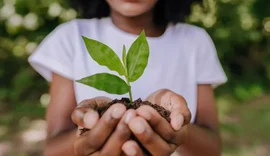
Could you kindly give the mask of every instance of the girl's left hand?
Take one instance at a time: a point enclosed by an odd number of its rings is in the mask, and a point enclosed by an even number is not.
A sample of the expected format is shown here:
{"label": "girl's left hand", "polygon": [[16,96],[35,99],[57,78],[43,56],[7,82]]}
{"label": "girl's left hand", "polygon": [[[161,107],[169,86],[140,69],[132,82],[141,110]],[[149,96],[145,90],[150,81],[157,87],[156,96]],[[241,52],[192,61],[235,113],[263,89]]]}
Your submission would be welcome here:
{"label": "girl's left hand", "polygon": [[[169,90],[164,89],[156,92],[150,95],[147,99],[149,102],[163,106],[166,109],[171,111],[170,119],[171,118],[170,123],[162,117],[159,114],[156,110],[149,106],[142,106],[136,110],[138,116],[133,118],[129,123],[129,127],[136,137],[140,142],[152,155],[159,156],[168,156],[175,152],[176,148],[183,144],[186,139],[187,135],[187,125],[190,121],[191,117],[191,114],[187,106],[185,99],[181,96]],[[124,143],[122,149],[126,155],[139,156],[144,154],[142,150],[135,141],[130,140]]]}

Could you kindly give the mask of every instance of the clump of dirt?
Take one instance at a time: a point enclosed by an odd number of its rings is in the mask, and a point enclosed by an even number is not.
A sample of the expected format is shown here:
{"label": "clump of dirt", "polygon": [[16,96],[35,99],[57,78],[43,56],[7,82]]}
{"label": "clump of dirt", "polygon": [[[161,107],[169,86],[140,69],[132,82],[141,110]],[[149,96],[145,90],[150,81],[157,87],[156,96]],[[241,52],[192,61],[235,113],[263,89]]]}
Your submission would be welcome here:
{"label": "clump of dirt", "polygon": [[120,103],[126,106],[127,109],[136,109],[140,107],[140,106],[147,105],[152,107],[164,118],[169,122],[170,122],[170,111],[167,110],[163,107],[159,105],[153,104],[147,101],[143,101],[140,99],[135,100],[134,102],[130,103],[130,100],[127,98],[123,98],[120,100],[116,99],[112,101],[107,105],[103,107],[98,107],[97,110],[101,117],[105,111],[112,105],[118,103]]}

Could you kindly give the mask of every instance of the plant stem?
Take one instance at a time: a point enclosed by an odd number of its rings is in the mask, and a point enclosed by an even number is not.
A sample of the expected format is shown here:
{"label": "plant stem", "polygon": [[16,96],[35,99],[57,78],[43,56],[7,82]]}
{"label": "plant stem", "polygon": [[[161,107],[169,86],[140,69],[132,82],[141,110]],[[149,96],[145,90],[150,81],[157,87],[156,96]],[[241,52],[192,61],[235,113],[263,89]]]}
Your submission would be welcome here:
{"label": "plant stem", "polygon": [[128,74],[126,65],[124,62],[125,71],[125,75],[126,81],[129,87],[129,93],[130,103],[134,102],[133,101],[132,94],[131,86],[130,83],[128,79]]}
{"label": "plant stem", "polygon": [[133,102],[132,93],[130,82],[129,82],[127,74],[126,73],[125,79],[126,77],[126,81],[129,87],[129,93],[130,103],[132,103]]}
{"label": "plant stem", "polygon": [[129,92],[130,102],[132,103],[133,102],[132,93],[131,87],[129,81],[128,84],[130,88],[129,87]]}

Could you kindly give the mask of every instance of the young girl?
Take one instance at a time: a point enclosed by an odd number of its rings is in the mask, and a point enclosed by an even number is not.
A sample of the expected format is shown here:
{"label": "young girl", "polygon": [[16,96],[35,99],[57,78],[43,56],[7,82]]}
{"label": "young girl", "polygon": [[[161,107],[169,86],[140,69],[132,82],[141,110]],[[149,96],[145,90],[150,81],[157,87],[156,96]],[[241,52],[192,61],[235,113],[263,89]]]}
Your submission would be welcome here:
{"label": "young girl", "polygon": [[[163,156],[172,154],[188,156],[212,156],[220,155],[220,144],[217,115],[212,88],[226,82],[226,78],[217,56],[213,42],[204,29],[180,22],[188,15],[192,0],[89,0],[78,0],[73,2],[83,13],[86,19],[76,19],[59,26],[42,42],[36,51],[29,59],[32,66],[47,80],[51,82],[50,89],[51,100],[47,109],[46,118],[48,125],[46,146],[44,150],[46,155],[63,155],[67,156],[78,155],[144,155],[143,151],[137,143],[129,139],[130,135],[134,134],[145,149],[152,155],[159,155]],[[172,105],[171,123],[165,122],[152,108],[144,107],[134,110],[126,110],[123,105],[117,104],[108,110],[100,120],[98,114],[91,109],[95,106],[123,96],[112,95],[78,83],[74,81],[96,73],[106,72],[116,74],[105,67],[99,65],[90,57],[82,40],[82,36],[97,40],[108,45],[121,57],[122,48],[124,44],[128,48],[143,30],[145,30],[150,49],[149,61],[144,73],[140,79],[132,84],[134,99],[142,98],[161,105],[169,101]],[[86,127],[91,130],[80,136],[76,135],[78,131],[76,125]],[[86,99],[90,99],[83,102],[77,108],[77,104]]]}

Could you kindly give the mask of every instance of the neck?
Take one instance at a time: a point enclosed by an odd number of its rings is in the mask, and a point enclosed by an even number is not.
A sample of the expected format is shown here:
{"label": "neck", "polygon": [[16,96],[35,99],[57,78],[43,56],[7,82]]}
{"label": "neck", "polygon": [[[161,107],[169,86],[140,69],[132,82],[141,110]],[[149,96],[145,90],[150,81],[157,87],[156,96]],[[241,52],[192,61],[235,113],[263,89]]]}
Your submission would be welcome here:
{"label": "neck", "polygon": [[114,11],[111,11],[111,18],[114,25],[120,29],[128,33],[138,35],[144,30],[146,34],[146,36],[153,37],[157,37],[161,36],[164,32],[165,31],[165,27],[160,27],[154,24],[153,17],[153,12],[148,12],[139,16],[133,17],[126,17]]}

